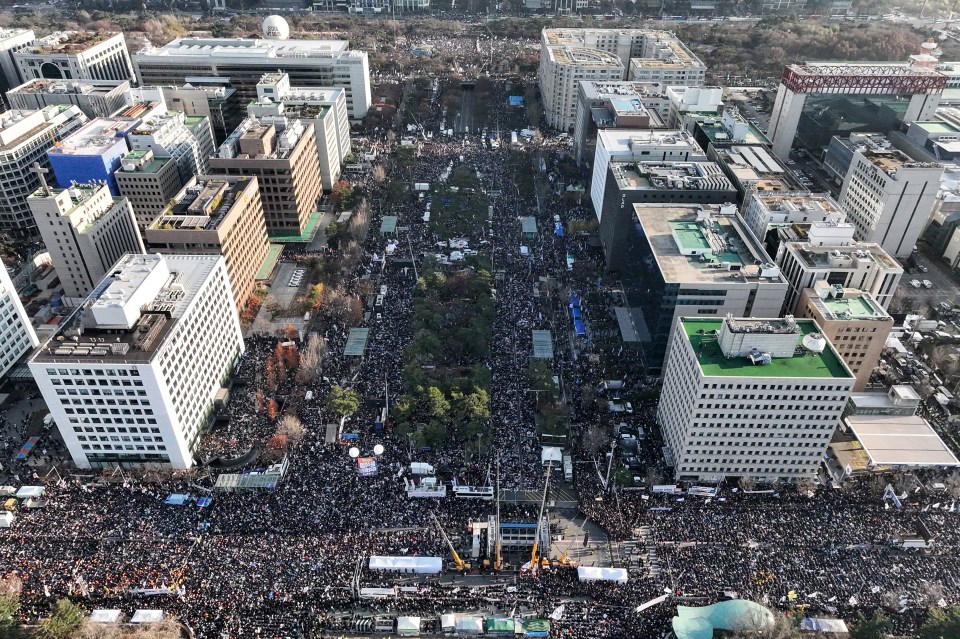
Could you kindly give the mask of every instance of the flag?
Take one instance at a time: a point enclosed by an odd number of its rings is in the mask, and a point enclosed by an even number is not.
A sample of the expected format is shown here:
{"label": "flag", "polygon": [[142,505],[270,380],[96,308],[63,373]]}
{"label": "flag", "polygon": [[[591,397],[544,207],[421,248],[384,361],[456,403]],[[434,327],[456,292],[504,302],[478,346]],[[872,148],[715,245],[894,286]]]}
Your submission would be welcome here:
{"label": "flag", "polygon": [[549,616],[549,618],[556,621],[560,621],[562,618],[565,606],[562,604],[555,609]]}

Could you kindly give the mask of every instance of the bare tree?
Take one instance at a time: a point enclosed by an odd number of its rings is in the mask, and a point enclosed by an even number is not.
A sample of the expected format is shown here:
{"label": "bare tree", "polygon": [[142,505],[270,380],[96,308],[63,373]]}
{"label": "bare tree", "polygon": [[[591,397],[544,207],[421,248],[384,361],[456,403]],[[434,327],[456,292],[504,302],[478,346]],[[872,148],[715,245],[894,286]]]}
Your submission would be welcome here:
{"label": "bare tree", "polygon": [[352,238],[358,242],[362,243],[366,238],[369,230],[370,222],[370,205],[364,197],[355,208],[354,212],[349,221],[349,232]]}
{"label": "bare tree", "polygon": [[608,431],[598,424],[593,424],[585,432],[582,439],[582,444],[587,457],[592,459],[605,450],[609,445],[610,437]]}
{"label": "bare tree", "polygon": [[292,442],[296,443],[304,438],[305,430],[300,420],[295,415],[285,415],[281,421],[280,425],[277,430],[277,435],[283,436]]}
{"label": "bare tree", "polygon": [[738,483],[741,490],[745,491],[749,491],[753,490],[756,484],[756,479],[751,475],[745,475],[740,478]]}
{"label": "bare tree", "polygon": [[322,364],[327,348],[326,340],[318,334],[314,333],[309,336],[306,347],[300,357],[300,366],[297,372],[296,381],[300,383],[306,383],[316,379],[322,368]]}
{"label": "bare tree", "polygon": [[375,182],[381,183],[386,180],[386,170],[382,165],[378,164],[373,169],[372,176]]}
{"label": "bare tree", "polygon": [[960,472],[955,471],[946,477],[944,484],[947,494],[954,499],[960,499]]}

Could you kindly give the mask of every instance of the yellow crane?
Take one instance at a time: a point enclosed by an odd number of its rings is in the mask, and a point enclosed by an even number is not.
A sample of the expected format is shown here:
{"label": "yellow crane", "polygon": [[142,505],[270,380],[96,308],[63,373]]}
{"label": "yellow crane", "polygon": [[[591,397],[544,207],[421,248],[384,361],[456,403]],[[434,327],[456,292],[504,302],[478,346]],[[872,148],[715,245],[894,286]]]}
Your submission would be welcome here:
{"label": "yellow crane", "polygon": [[537,525],[536,532],[531,554],[530,567],[531,572],[535,572],[540,567],[541,557],[539,551],[539,542],[541,534],[541,528],[546,502],[552,468],[552,461],[548,463],[545,475],[543,495],[542,496],[539,515],[537,519]]}
{"label": "yellow crane", "polygon": [[452,544],[435,514],[432,511],[430,514],[434,522],[450,550],[457,570],[462,571],[470,568],[471,566],[462,560]]}

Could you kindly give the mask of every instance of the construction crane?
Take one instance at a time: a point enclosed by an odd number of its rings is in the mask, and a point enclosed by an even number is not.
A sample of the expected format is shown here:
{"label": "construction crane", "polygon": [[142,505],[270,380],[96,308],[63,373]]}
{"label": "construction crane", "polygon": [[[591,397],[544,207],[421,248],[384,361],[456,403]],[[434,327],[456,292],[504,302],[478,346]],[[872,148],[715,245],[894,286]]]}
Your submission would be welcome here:
{"label": "construction crane", "polygon": [[456,569],[460,571],[466,570],[470,568],[470,564],[465,563],[459,556],[436,516],[432,511],[430,514],[434,522],[451,552]]}
{"label": "construction crane", "polygon": [[496,551],[494,565],[494,570],[499,571],[509,567],[509,565],[503,561],[502,554],[502,550],[500,521],[500,502],[501,496],[500,473],[500,459],[498,455],[497,459],[496,474],[496,528],[495,532],[496,536],[496,543],[495,547]]}
{"label": "construction crane", "polygon": [[539,552],[539,542],[541,534],[541,527],[544,514],[552,469],[552,461],[548,463],[545,475],[543,495],[542,496],[539,515],[537,519],[537,526],[531,554],[530,567],[531,572],[535,573],[540,566],[542,559]]}

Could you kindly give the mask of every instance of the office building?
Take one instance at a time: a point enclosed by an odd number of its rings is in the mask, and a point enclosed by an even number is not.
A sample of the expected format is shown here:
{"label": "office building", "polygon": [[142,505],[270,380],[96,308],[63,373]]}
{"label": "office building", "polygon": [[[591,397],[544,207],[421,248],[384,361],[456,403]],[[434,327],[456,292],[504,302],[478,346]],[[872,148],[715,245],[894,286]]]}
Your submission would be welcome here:
{"label": "office building", "polygon": [[257,272],[268,256],[269,246],[258,184],[256,177],[216,177],[204,176],[200,182],[188,185],[175,196],[170,204],[145,232],[144,239],[149,251],[167,254],[223,254],[233,298],[237,308],[241,309],[254,289]]}
{"label": "office building", "polygon": [[33,43],[36,38],[34,31],[29,29],[8,28],[0,30],[0,72],[2,76],[0,80],[0,87],[4,92],[23,83],[14,56],[16,52],[26,48]]}
{"label": "office building", "polygon": [[831,285],[821,280],[802,292],[798,306],[798,316],[813,319],[817,324],[856,378],[853,390],[862,391],[867,388],[872,372],[878,363],[893,325],[893,319],[868,293],[855,289],[846,289],[838,285]]}
{"label": "office building", "polygon": [[[177,164],[171,156],[155,155],[152,149],[130,151],[122,158],[121,165],[114,175],[121,196],[126,197],[130,203],[140,230],[146,229],[167,207],[172,199],[183,187]],[[189,178],[191,183],[195,178]]]}
{"label": "office building", "polygon": [[100,80],[133,81],[135,77],[123,33],[63,31],[36,40],[12,54],[22,82],[34,79],[75,80]]}
{"label": "office building", "polygon": [[[547,125],[557,130],[568,131],[573,130],[577,114],[578,85],[581,80],[603,82],[629,79],[641,82],[654,82],[663,86],[672,85],[694,86],[702,84],[705,76],[705,65],[670,32],[633,29],[544,29],[541,34],[540,63],[538,77]],[[627,77],[628,67],[632,74]]]}
{"label": "office building", "polygon": [[828,193],[812,193],[804,191],[782,192],[753,191],[745,201],[742,210],[743,219],[754,236],[762,242],[770,255],[776,255],[780,241],[780,230],[785,228],[795,233],[805,232],[813,222],[826,222],[832,224],[843,224],[847,216]]}
{"label": "office building", "polygon": [[179,86],[216,78],[228,78],[230,86],[236,90],[241,104],[256,100],[256,85],[264,74],[280,72],[289,74],[291,85],[301,87],[333,87],[345,89],[348,113],[353,120],[365,117],[371,102],[368,56],[366,52],[348,49],[349,42],[341,40],[283,40],[228,38],[180,38],[160,47],[149,46],[133,56],[140,85]]}
{"label": "office building", "polygon": [[34,79],[6,91],[7,100],[13,109],[40,109],[52,105],[77,105],[88,118],[109,117],[125,105],[124,94],[130,90],[130,81],[95,81],[91,80],[73,81]]}
{"label": "office building", "polygon": [[121,159],[129,150],[126,135],[139,124],[139,120],[130,118],[98,118],[90,121],[53,148],[48,150],[47,154],[57,182],[63,188],[69,188],[73,183],[86,184],[102,181],[108,185],[112,194],[120,195],[113,174],[119,168]]}
{"label": "office building", "polygon": [[933,211],[943,169],[939,163],[916,162],[898,150],[864,151],[858,149],[855,153],[842,187],[838,202],[847,213],[848,221],[854,225],[857,239],[880,244],[887,252],[896,257],[905,257],[911,254]]}
{"label": "office building", "polygon": [[904,271],[902,266],[876,243],[864,243],[853,240],[853,227],[823,223],[812,223],[805,240],[798,242],[782,242],[775,260],[790,284],[784,307],[786,313],[795,313],[803,290],[814,287],[815,282],[822,280],[831,285],[857,289],[869,293],[886,311]]}
{"label": "office building", "polygon": [[779,269],[743,225],[733,206],[725,207],[686,205],[648,204],[633,206],[637,230],[633,235],[621,280],[643,351],[645,366],[652,371],[661,369],[675,319],[686,316],[721,317],[727,315],[769,317],[779,315],[787,289],[787,284]]}
{"label": "office building", "polygon": [[268,231],[279,234],[298,235],[306,230],[312,214],[316,211],[322,188],[313,125],[281,117],[247,118],[220,148],[209,164],[212,173],[236,176],[257,176],[264,214]]}
{"label": "office building", "polygon": [[287,74],[266,74],[257,86],[258,99],[247,106],[248,115],[255,117],[282,116],[298,119],[305,124],[313,124],[323,189],[329,192],[340,178],[343,160],[351,153],[350,128],[344,90],[337,89],[291,88]]}
{"label": "office building", "polygon": [[192,178],[207,172],[209,158],[215,153],[213,134],[208,118],[203,116],[186,116],[183,112],[166,111],[164,106],[164,113],[145,118],[134,128],[127,133],[127,141],[131,150],[151,150],[157,155],[172,157],[178,168],[181,184],[184,184]]}
{"label": "office building", "polygon": [[900,63],[869,64],[832,62],[788,65],[784,69],[767,130],[773,142],[772,151],[785,161],[792,147],[804,148],[818,155],[826,148],[832,136],[863,132],[888,132],[914,121],[932,119],[947,81],[947,76],[936,68],[936,58],[929,55],[929,59]]}
{"label": "office building", "polygon": [[163,87],[162,91],[168,110],[182,112],[189,116],[204,116],[210,119],[216,145],[220,146],[242,121],[244,117],[242,105],[236,90],[232,87],[215,84],[205,85],[194,79],[194,84],[175,87]]}
{"label": "office building", "polygon": [[14,285],[6,268],[0,267],[0,323],[0,370],[0,378],[6,375],[20,360],[24,356],[35,348],[39,343],[30,319],[25,310]]}
{"label": "office building", "polygon": [[710,114],[719,117],[723,108],[722,98],[723,88],[715,86],[670,86],[665,89],[669,102],[669,113],[667,119],[668,126],[675,128],[687,128],[685,122],[688,115],[697,114]]}
{"label": "office building", "polygon": [[609,173],[610,164],[616,162],[639,162],[662,163],[679,162],[686,163],[707,161],[706,155],[690,134],[684,131],[668,130],[649,130],[609,129],[598,131],[596,141],[591,182],[591,198],[597,218],[601,219],[607,188],[607,177]]}
{"label": "office building", "polygon": [[5,233],[19,237],[36,236],[37,229],[26,200],[41,184],[38,174],[30,170],[37,164],[41,170],[49,170],[50,163],[46,153],[55,144],[83,126],[88,120],[77,106],[49,106],[39,111],[7,111],[0,114],[0,190],[4,194],[0,201],[0,228]]}
{"label": "office building", "polygon": [[69,298],[85,298],[119,258],[128,253],[143,253],[144,249],[133,212],[127,199],[113,196],[104,184],[78,184],[66,189],[41,186],[28,200],[42,238],[64,290],[64,295]]}
{"label": "office building", "polygon": [[707,152],[708,159],[718,164],[735,187],[738,193],[737,202],[743,202],[754,192],[790,193],[801,188],[801,184],[796,181],[788,170],[763,146],[749,146],[745,145],[717,146],[710,145]]}
{"label": "office building", "polygon": [[823,159],[823,168],[831,177],[837,186],[841,186],[848,173],[854,154],[858,150],[886,151],[895,148],[890,140],[886,135],[877,133],[852,133],[847,137],[833,136],[830,141]]}
{"label": "office building", "polygon": [[29,366],[73,460],[79,468],[146,467],[190,468],[194,463],[193,454],[199,440],[213,420],[215,398],[225,384],[245,347],[222,256],[125,255],[113,266],[82,305],[61,324],[56,334],[30,359]]}
{"label": "office building", "polygon": [[659,113],[648,106],[651,93],[661,94],[660,86],[652,83],[579,81],[573,139],[574,150],[578,164],[589,163],[593,160],[595,153],[597,131],[605,129],[654,129],[665,128]]}
{"label": "office building", "polygon": [[851,394],[843,416],[858,415],[912,416],[917,413],[921,400],[920,396],[912,386],[906,385],[892,385],[887,392],[856,392]]}
{"label": "office building", "polygon": [[758,319],[684,317],[675,323],[664,376],[657,417],[668,449],[674,462],[675,479],[717,481],[727,477],[750,477],[762,480],[795,480],[815,476],[856,380],[813,320],[788,318]]}

